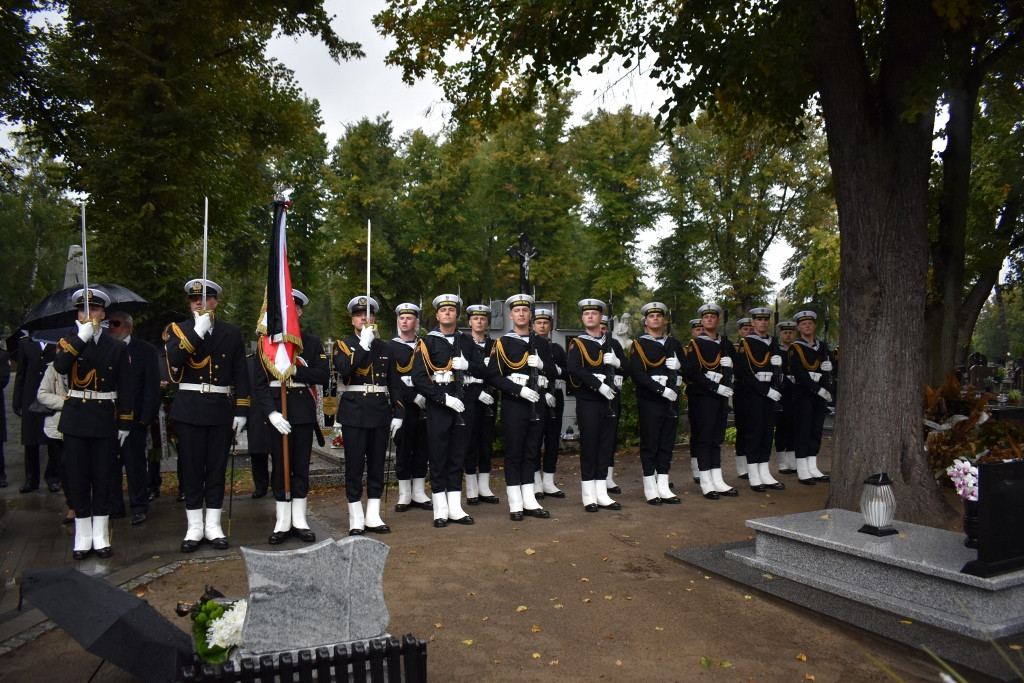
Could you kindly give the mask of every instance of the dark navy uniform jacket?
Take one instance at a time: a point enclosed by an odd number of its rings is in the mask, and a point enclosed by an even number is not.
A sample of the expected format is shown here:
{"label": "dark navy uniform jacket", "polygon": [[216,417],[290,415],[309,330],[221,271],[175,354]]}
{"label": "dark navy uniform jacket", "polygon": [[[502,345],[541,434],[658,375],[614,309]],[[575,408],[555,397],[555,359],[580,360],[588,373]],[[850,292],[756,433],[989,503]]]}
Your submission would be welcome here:
{"label": "dark navy uniform jacket", "polygon": [[[335,371],[339,378],[338,387],[339,395],[337,419],[345,426],[365,428],[376,428],[389,426],[392,417],[404,419],[403,385],[389,344],[376,338],[371,342],[370,352],[359,346],[359,337],[353,334],[345,339],[337,341],[333,352]],[[370,385],[381,388],[374,391],[360,391],[361,386]]]}
{"label": "dark navy uniform jacket", "polygon": [[[326,355],[320,339],[314,335],[302,331],[301,336],[303,348],[302,353],[297,356],[305,361],[305,366],[296,359],[296,368],[286,389],[287,394],[287,420],[293,424],[317,424],[317,404],[311,389],[316,385],[325,386],[329,383],[329,368]],[[256,355],[254,372],[255,380],[254,395],[264,416],[276,411],[281,412],[281,386],[270,387],[270,382],[274,380],[260,360],[259,354]],[[291,382],[308,385],[303,387],[290,386]]]}
{"label": "dark navy uniform jacket", "polygon": [[132,397],[132,382],[128,346],[122,342],[111,338],[104,332],[98,338],[84,342],[75,334],[60,340],[54,359],[54,369],[60,374],[67,375],[69,390],[109,393],[116,393],[116,398],[106,399],[68,396],[60,413],[59,430],[63,435],[91,438],[116,438],[118,430],[130,430],[133,422]]}
{"label": "dark navy uniform jacket", "polygon": [[[607,400],[599,392],[602,381],[594,375],[608,375],[612,373],[625,376],[627,363],[623,350],[619,342],[612,338],[604,342],[587,334],[583,334],[569,341],[567,353],[567,365],[570,381],[575,390],[576,399],[589,400]],[[620,361],[620,367],[616,369],[604,363],[605,343],[609,344],[611,350]]]}
{"label": "dark navy uniform jacket", "polygon": [[[207,426],[230,424],[234,416],[247,417],[250,405],[250,385],[242,333],[237,326],[219,320],[203,339],[194,331],[194,318],[172,325],[172,337],[165,344],[171,382],[179,385],[169,416],[173,420],[188,424]],[[234,387],[232,393],[209,393],[181,390],[180,384],[205,384]]]}

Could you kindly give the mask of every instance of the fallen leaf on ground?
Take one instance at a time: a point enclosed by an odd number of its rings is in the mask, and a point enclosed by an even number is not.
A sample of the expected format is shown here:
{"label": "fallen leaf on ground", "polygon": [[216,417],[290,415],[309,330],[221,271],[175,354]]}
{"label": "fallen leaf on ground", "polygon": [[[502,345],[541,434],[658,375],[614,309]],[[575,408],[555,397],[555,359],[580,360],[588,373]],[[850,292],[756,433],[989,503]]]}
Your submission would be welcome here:
{"label": "fallen leaf on ground", "polygon": [[532,658],[537,659],[538,659],[542,656],[540,654],[535,652],[535,653],[532,654]]}
{"label": "fallen leaf on ground", "polygon": [[591,601],[591,599],[589,598],[584,598],[583,601],[585,603],[590,603]]}
{"label": "fallen leaf on ground", "polygon": [[527,611],[528,607],[521,605],[516,608],[516,612],[519,613]]}
{"label": "fallen leaf on ground", "polygon": [[655,629],[653,630],[660,631],[664,631],[664,628],[659,626],[657,626],[653,628]]}
{"label": "fallen leaf on ground", "polygon": [[462,641],[462,643],[465,645],[471,645],[473,644],[473,640],[471,639],[467,639]]}
{"label": "fallen leaf on ground", "polygon": [[559,660],[553,660],[548,663],[550,667],[551,666],[555,666],[559,664]]}
{"label": "fallen leaf on ground", "polygon": [[1019,650],[1024,649],[1024,646],[1017,644],[1012,644],[1008,645],[1008,647],[1013,650]]}
{"label": "fallen leaf on ground", "polygon": [[442,623],[438,622],[434,624],[434,628],[437,629],[443,628],[442,627]]}
{"label": "fallen leaf on ground", "polygon": [[483,618],[482,616],[482,621],[488,621],[489,619],[489,617],[488,616],[484,616]]}
{"label": "fallen leaf on ground", "polygon": [[536,551],[530,548],[528,548],[524,551],[526,555],[531,555],[536,554]]}
{"label": "fallen leaf on ground", "polygon": [[615,663],[617,667],[618,666],[622,666],[622,661],[617,659]]}
{"label": "fallen leaf on ground", "polygon": [[606,595],[603,597],[607,600],[612,600],[613,598],[613,596],[611,595]]}
{"label": "fallen leaf on ground", "polygon": [[744,595],[744,600],[751,600],[752,598],[752,596],[748,595]]}
{"label": "fallen leaf on ground", "polygon": [[541,631],[541,629],[539,625],[532,625],[531,630],[532,633],[537,633]]}
{"label": "fallen leaf on ground", "polygon": [[590,580],[590,579],[586,577],[582,577],[580,580],[580,582],[589,582]]}
{"label": "fallen leaf on ground", "polygon": [[807,661],[807,656],[803,653],[799,653],[796,655],[796,659],[805,662]]}
{"label": "fallen leaf on ground", "polygon": [[725,661],[719,663],[720,668],[730,668],[733,666],[731,662]]}
{"label": "fallen leaf on ground", "polygon": [[910,625],[914,623],[910,620],[902,619],[904,620],[900,620],[900,623],[906,625]]}
{"label": "fallen leaf on ground", "polygon": [[820,516],[820,519],[826,520],[829,519],[829,515],[827,514],[825,514]]}
{"label": "fallen leaf on ground", "polygon": [[705,668],[710,667],[711,663],[710,659],[706,657],[701,657],[700,661],[700,665]]}
{"label": "fallen leaf on ground", "polygon": [[805,680],[812,681],[816,680],[813,674],[806,674],[805,676]]}
{"label": "fallen leaf on ground", "polygon": [[774,576],[772,574],[768,573],[764,573],[763,575],[762,573],[762,577],[769,580],[774,579]]}
{"label": "fallen leaf on ground", "polygon": [[552,607],[555,609],[563,609],[563,605],[561,604],[556,604]]}

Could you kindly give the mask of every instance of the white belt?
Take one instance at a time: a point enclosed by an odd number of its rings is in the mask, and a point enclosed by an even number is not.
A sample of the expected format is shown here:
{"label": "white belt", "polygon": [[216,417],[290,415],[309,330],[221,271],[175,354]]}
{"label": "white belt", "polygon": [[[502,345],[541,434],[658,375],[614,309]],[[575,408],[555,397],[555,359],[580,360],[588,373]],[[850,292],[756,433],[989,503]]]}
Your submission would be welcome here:
{"label": "white belt", "polygon": [[[296,382],[292,382],[290,381],[285,385],[289,388],[294,388],[307,387],[308,385],[304,383]],[[269,386],[278,388],[282,385],[281,381],[277,380],[273,380],[269,382]]]}
{"label": "white belt", "polygon": [[369,384],[370,385],[363,384],[359,385],[351,385],[339,388],[343,392],[355,392],[367,394],[368,393],[388,393],[388,388],[384,386]]}
{"label": "white belt", "polygon": [[204,383],[180,383],[177,389],[184,391],[193,391],[201,393],[207,393],[228,394],[232,392],[233,387],[226,385],[219,385]]}
{"label": "white belt", "polygon": [[808,374],[812,380],[816,383],[820,381],[821,377],[821,373],[815,372],[809,372]]}
{"label": "white belt", "polygon": [[83,390],[73,389],[68,392],[68,397],[96,400],[116,400],[117,396],[117,392],[100,392],[88,390]]}
{"label": "white belt", "polygon": [[452,382],[453,376],[451,371],[442,371],[438,372],[433,372],[433,381],[436,383],[447,384]]}
{"label": "white belt", "polygon": [[529,376],[525,374],[521,373],[512,373],[509,377],[512,381],[518,385],[523,386],[528,386],[529,382]]}
{"label": "white belt", "polygon": [[768,382],[772,381],[773,377],[773,372],[757,372],[756,377],[759,381],[764,382]]}
{"label": "white belt", "polygon": [[667,386],[667,382],[668,380],[667,376],[663,375],[651,375],[651,379],[662,386]]}
{"label": "white belt", "polygon": [[546,376],[538,375],[538,388],[547,388],[548,384],[548,380]]}
{"label": "white belt", "polygon": [[712,371],[706,371],[705,376],[713,382],[720,383],[724,376],[720,373]]}
{"label": "white belt", "polygon": [[481,384],[485,383],[483,379],[467,375],[463,379],[463,385]]}
{"label": "white belt", "polygon": [[566,391],[566,381],[561,379],[557,379],[559,380],[555,380],[555,389],[564,392]]}

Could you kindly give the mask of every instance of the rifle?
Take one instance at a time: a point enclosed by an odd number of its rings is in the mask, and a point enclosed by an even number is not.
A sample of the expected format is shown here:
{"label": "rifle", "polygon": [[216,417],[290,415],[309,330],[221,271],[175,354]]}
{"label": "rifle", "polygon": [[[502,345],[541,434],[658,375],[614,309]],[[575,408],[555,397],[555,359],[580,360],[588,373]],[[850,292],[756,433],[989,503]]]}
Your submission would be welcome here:
{"label": "rifle", "polygon": [[[771,387],[780,393],[782,393],[784,385],[783,371],[781,366],[772,365],[772,378]],[[777,297],[775,303],[774,321],[776,334],[772,335],[773,341],[771,345],[772,353],[780,351],[779,346],[777,332],[777,327],[779,320],[779,302]],[[782,412],[783,408],[781,401],[773,401],[773,412]],[[777,354],[781,357],[781,353]]]}
{"label": "rifle", "polygon": [[[609,300],[607,305],[608,325],[608,329],[603,346],[603,353],[607,354],[609,353],[614,354],[614,349],[611,344],[612,330],[612,325],[614,316],[613,309],[613,293],[611,289],[609,292]],[[615,373],[615,368],[610,366],[610,372],[606,372],[605,382],[614,393],[615,389],[614,379]],[[614,418],[618,416],[614,406],[614,399],[609,399],[607,417]]]}
{"label": "rifle", "polygon": [[[668,326],[665,344],[666,354],[666,360],[668,357],[668,351],[671,346],[674,321],[676,313],[674,305],[668,316]],[[666,383],[668,388],[677,391],[677,383],[678,371],[674,370],[668,369]],[[678,415],[674,404],[670,404],[671,410],[671,415],[672,419],[677,419]]]}
{"label": "rifle", "polygon": [[[461,401],[465,402],[464,382],[465,374],[465,370],[453,370],[453,378],[456,386],[454,396]],[[461,345],[462,339],[462,333],[458,328],[458,323],[456,319],[455,330],[455,347],[458,351],[459,358],[465,358]],[[465,421],[461,413],[456,412],[454,426],[465,426]],[[459,294],[459,299],[461,302],[461,294]],[[458,291],[461,292],[461,286]],[[453,360],[455,355],[453,351]]]}
{"label": "rifle", "polygon": [[[536,344],[536,334],[533,328],[534,322],[534,317],[536,308],[534,295],[530,305],[529,339],[528,350],[528,354],[533,355],[537,353]],[[528,386],[539,393],[539,372],[538,368],[528,366],[529,381]],[[531,407],[530,422],[536,422],[540,419],[537,413],[537,408],[536,403],[531,402]]]}

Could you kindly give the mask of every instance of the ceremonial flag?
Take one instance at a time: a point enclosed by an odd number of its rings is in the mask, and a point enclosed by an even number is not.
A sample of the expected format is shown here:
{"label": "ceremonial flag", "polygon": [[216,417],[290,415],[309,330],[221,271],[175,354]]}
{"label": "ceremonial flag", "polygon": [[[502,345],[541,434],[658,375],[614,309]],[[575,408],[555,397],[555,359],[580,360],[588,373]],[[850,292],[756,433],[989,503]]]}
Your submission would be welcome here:
{"label": "ceremonial flag", "polygon": [[301,333],[293,297],[287,254],[286,225],[286,215],[290,202],[276,200],[273,204],[274,213],[273,228],[270,246],[267,286],[265,292],[265,299],[257,330],[261,334],[259,354],[264,367],[277,379],[285,382],[295,371],[295,359],[302,351]]}

